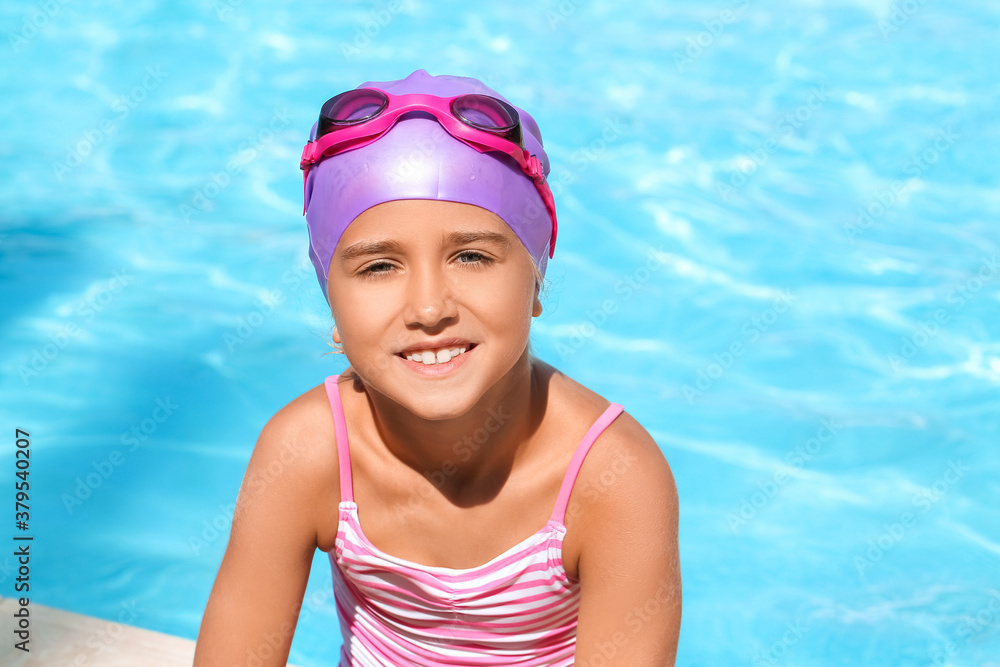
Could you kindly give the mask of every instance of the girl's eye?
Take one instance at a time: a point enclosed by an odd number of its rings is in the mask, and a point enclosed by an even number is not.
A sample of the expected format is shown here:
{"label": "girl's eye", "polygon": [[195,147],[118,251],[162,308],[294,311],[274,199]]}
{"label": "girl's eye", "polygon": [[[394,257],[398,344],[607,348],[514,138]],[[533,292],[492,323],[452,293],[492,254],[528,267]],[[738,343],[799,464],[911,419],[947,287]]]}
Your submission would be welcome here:
{"label": "girl's eye", "polygon": [[485,265],[491,263],[493,259],[477,251],[469,250],[468,251],[464,251],[459,254],[459,263],[470,265],[480,264]]}
{"label": "girl's eye", "polygon": [[364,277],[377,277],[380,275],[386,274],[391,271],[393,267],[390,263],[384,261],[380,261],[366,267],[360,274]]}

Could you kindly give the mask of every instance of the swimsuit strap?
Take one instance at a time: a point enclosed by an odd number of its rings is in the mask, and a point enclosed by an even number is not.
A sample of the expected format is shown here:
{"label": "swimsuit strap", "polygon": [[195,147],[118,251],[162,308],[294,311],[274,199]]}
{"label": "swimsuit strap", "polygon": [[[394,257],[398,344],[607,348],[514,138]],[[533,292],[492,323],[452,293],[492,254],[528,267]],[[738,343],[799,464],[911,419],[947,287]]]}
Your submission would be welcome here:
{"label": "swimsuit strap", "polygon": [[570,495],[584,460],[591,447],[597,438],[605,429],[624,409],[622,405],[612,402],[591,426],[578,446],[572,458],[561,486],[554,510],[550,519],[563,525]]}
{"label": "swimsuit strap", "polygon": [[354,502],[349,445],[346,424],[338,383],[340,374],[328,377],[325,381],[326,391],[333,415],[338,453],[341,496],[341,502]]}

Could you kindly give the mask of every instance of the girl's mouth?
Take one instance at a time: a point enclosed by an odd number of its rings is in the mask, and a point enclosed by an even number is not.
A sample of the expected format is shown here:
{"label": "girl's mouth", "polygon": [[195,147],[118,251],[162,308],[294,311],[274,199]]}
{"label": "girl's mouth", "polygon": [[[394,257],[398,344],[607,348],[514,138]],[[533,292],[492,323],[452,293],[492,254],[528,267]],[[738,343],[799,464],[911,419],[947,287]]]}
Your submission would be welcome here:
{"label": "girl's mouth", "polygon": [[404,354],[400,353],[394,356],[402,360],[405,366],[417,372],[427,375],[441,375],[459,367],[465,363],[467,357],[478,345],[470,343],[469,345],[426,349],[428,350],[418,350]]}

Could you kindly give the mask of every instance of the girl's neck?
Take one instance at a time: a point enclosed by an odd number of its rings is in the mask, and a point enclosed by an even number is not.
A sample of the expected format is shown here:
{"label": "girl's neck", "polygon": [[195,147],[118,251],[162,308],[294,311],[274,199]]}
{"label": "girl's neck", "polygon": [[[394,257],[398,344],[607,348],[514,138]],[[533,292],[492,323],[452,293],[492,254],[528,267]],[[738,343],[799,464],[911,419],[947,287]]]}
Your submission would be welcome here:
{"label": "girl's neck", "polygon": [[384,446],[386,453],[425,476],[447,496],[461,504],[463,498],[474,504],[484,494],[491,497],[503,484],[518,457],[524,454],[541,422],[547,399],[549,373],[525,351],[512,368],[461,417],[448,420],[424,420],[386,397],[365,388],[372,421],[365,426],[371,441]]}

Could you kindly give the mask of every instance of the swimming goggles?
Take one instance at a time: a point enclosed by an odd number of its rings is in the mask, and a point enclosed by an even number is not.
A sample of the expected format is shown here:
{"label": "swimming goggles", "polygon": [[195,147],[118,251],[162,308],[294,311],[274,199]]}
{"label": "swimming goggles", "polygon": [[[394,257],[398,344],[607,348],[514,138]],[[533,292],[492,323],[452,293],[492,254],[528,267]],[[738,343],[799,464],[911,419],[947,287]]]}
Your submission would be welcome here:
{"label": "swimming goggles", "polygon": [[394,95],[375,88],[362,88],[344,92],[329,99],[321,109],[315,139],[305,144],[300,163],[305,182],[312,167],[326,157],[365,146],[374,142],[390,130],[403,114],[414,111],[430,113],[450,135],[480,152],[495,151],[509,155],[533,182],[552,220],[552,236],[548,256],[553,256],[557,227],[554,200],[538,158],[525,150],[520,119],[515,108],[502,100],[482,94],[465,94],[452,97],[442,97],[426,94]]}

